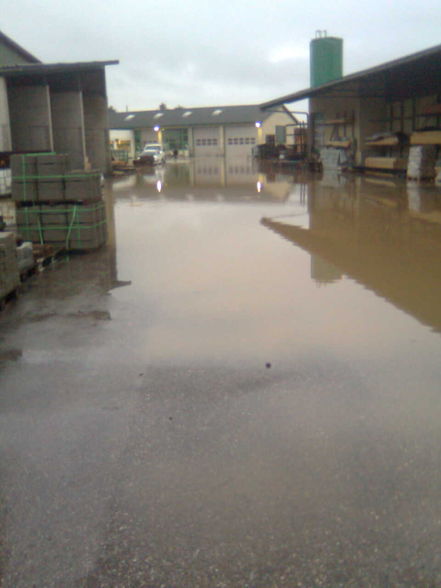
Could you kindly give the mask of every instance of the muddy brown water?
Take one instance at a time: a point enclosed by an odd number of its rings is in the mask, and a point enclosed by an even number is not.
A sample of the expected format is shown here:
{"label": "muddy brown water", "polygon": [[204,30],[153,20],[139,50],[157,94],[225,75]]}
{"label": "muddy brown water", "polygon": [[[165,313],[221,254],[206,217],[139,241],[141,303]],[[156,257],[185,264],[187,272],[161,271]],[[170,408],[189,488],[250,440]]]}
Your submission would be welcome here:
{"label": "muddy brown water", "polygon": [[440,447],[441,437],[441,188],[382,177],[344,176],[330,172],[318,177],[285,167],[257,171],[250,161],[226,162],[215,159],[188,164],[177,162],[115,180],[107,187],[115,203],[110,248],[85,257],[75,257],[42,274],[0,320],[2,514],[0,521],[3,586],[145,586],[150,587],[435,586],[441,583],[439,548],[441,541]]}

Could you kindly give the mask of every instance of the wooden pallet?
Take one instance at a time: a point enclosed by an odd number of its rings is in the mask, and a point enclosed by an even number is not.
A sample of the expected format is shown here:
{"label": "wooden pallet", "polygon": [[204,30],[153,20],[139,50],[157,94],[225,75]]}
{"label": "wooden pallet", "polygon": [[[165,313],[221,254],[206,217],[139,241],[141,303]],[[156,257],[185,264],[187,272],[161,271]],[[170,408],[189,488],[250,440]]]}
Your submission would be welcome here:
{"label": "wooden pallet", "polygon": [[34,258],[36,263],[36,267],[40,272],[46,267],[50,265],[65,255],[65,248],[55,247],[49,244],[33,244],[33,250]]}

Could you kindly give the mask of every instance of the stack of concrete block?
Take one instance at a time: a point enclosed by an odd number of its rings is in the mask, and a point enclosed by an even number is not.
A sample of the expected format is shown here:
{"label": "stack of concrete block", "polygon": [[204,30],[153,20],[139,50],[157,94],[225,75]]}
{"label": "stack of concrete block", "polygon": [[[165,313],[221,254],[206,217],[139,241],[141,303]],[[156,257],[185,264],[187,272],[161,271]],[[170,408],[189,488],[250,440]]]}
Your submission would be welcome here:
{"label": "stack of concrete block", "polygon": [[90,202],[102,199],[101,184],[101,173],[97,170],[81,170],[69,171],[69,163],[67,155],[59,154],[26,154],[22,155],[12,155],[11,160],[12,184],[12,198],[17,202],[24,204],[39,202]]}
{"label": "stack of concrete block", "polygon": [[67,250],[83,250],[96,249],[106,242],[106,219],[101,187],[101,173],[96,170],[83,170],[69,171],[69,162],[67,156],[56,154],[31,154],[29,155],[16,155],[11,158],[12,180],[12,198],[17,202],[17,229],[25,239],[42,244],[48,243]]}
{"label": "stack of concrete block", "polygon": [[18,231],[27,240],[37,243],[51,244],[55,247],[78,251],[96,249],[105,243],[107,236],[105,206],[103,200],[90,203],[60,204],[36,204],[32,206],[18,208],[16,214]]}
{"label": "stack of concrete block", "polygon": [[433,145],[412,145],[409,150],[409,155],[407,169],[407,178],[415,180],[432,179],[435,177],[435,166],[437,154],[437,146]]}
{"label": "stack of concrete block", "polygon": [[6,297],[15,291],[20,283],[20,279],[17,259],[16,246],[16,240],[15,235],[11,232],[0,232],[0,303],[2,303]]}

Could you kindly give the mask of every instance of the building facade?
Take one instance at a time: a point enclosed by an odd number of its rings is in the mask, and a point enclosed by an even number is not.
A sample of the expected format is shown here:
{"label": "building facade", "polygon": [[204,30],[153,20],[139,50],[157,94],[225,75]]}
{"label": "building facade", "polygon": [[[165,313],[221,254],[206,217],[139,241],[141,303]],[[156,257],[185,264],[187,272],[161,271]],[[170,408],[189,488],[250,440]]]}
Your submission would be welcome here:
{"label": "building facade", "polygon": [[105,71],[105,66],[117,63],[117,61],[43,64],[0,31],[0,152],[6,158],[12,153],[52,151],[67,153],[74,168],[84,168],[86,164],[106,172],[110,168]]}
{"label": "building facade", "polygon": [[254,146],[267,142],[284,145],[290,131],[298,122],[285,106],[271,111],[265,111],[255,104],[242,106],[219,106],[191,108],[179,108],[172,109],[162,108],[158,110],[122,112],[109,111],[110,140],[114,149],[128,149],[132,158],[148,142],[160,142],[167,152],[177,150],[182,154],[199,157],[221,156],[232,157],[250,157]]}
{"label": "building facade", "polygon": [[425,144],[441,145],[441,45],[311,88],[267,102],[261,107],[271,108],[309,98],[309,148],[312,153],[323,158],[328,153],[340,154],[343,159],[357,167],[402,171],[406,169],[410,145]]}

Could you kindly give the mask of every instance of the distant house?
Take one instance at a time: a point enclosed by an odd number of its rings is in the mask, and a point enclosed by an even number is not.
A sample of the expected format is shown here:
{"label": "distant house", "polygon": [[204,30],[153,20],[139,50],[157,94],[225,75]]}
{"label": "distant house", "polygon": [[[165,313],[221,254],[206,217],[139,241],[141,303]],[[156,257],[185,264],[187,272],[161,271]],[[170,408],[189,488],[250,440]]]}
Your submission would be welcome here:
{"label": "distant house", "polygon": [[177,150],[193,156],[231,156],[245,157],[250,156],[255,145],[264,143],[285,144],[289,134],[293,135],[293,129],[298,122],[286,107],[263,111],[258,105],[238,105],[240,106],[180,107],[172,109],[162,108],[158,110],[119,112],[109,109],[109,117],[110,139],[113,147],[128,150],[132,156],[148,142],[159,142],[169,151]]}
{"label": "distant house", "polygon": [[93,167],[105,171],[110,165],[107,113],[107,102],[105,76],[105,66],[117,63],[116,61],[44,64],[0,31],[0,153],[5,159],[12,153],[51,151],[69,154],[72,167],[83,168],[88,161]]}
{"label": "distant house", "polygon": [[392,171],[405,171],[410,145],[441,145],[441,44],[431,48],[291,94],[270,101],[260,106],[271,109],[309,98],[309,147],[322,157],[337,150],[356,166]]}

